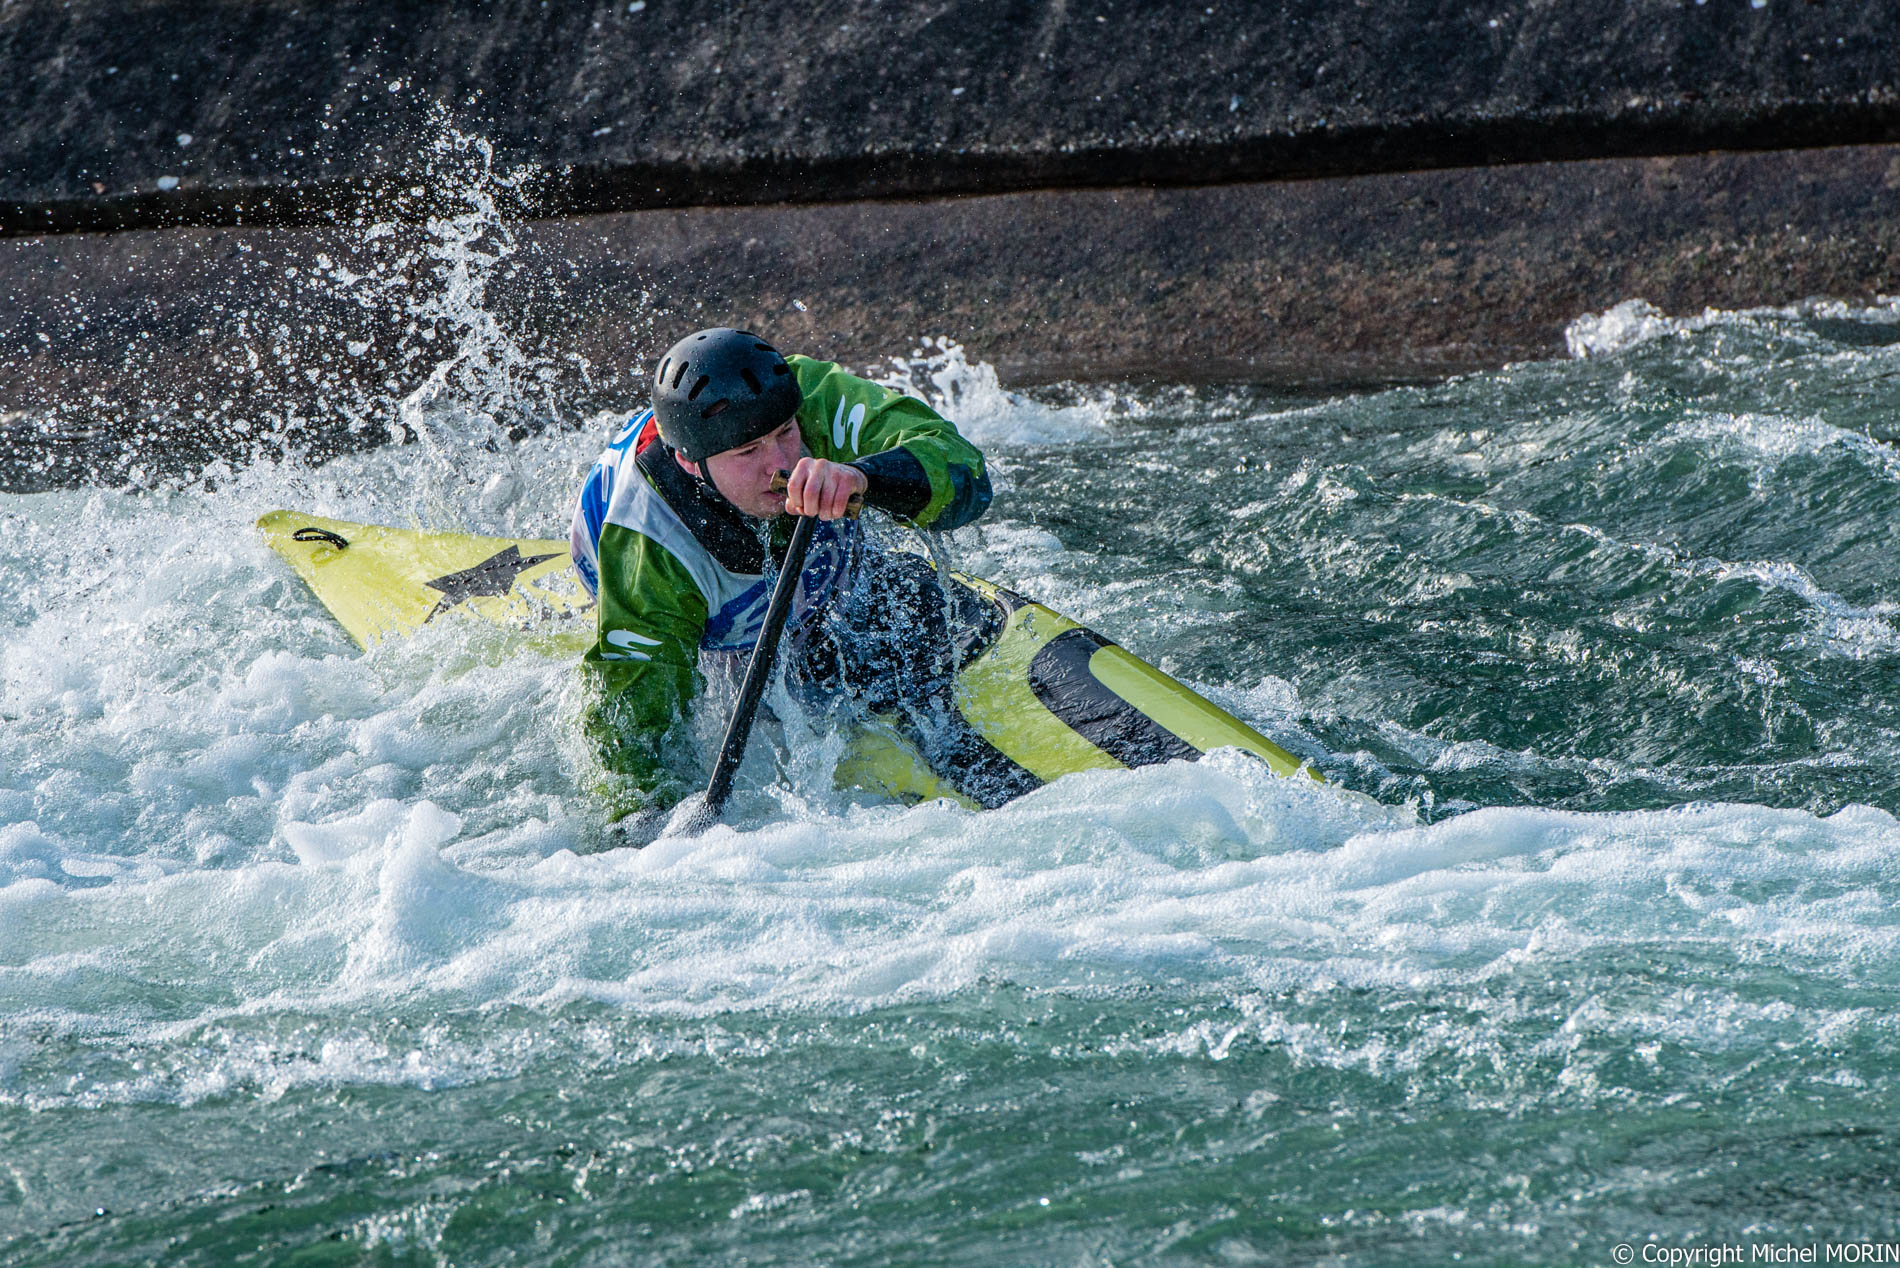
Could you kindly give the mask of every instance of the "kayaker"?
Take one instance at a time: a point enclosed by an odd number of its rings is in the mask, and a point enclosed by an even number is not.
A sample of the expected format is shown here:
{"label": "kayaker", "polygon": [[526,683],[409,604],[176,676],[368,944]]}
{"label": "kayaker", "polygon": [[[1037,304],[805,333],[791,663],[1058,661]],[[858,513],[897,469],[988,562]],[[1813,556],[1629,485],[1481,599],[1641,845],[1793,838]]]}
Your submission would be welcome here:
{"label": "kayaker", "polygon": [[[942,775],[981,804],[996,805],[1037,785],[1035,779],[972,732],[953,705],[951,691],[956,664],[943,589],[930,565],[912,553],[879,549],[846,511],[850,498],[921,527],[949,531],[980,517],[993,496],[981,453],[925,403],[847,373],[832,363],[780,353],[761,337],[718,327],[688,335],[661,357],[652,380],[651,406],[629,420],[594,464],[577,499],[570,535],[575,568],[597,599],[598,640],[585,657],[584,727],[601,765],[599,788],[615,817],[666,808],[703,782],[686,721],[708,678],[742,675],[768,604],[767,550],[782,558],[794,514],[820,517],[780,653],[789,678],[810,700],[847,699],[896,719]],[[790,472],[784,493],[770,487],[779,472]]]}

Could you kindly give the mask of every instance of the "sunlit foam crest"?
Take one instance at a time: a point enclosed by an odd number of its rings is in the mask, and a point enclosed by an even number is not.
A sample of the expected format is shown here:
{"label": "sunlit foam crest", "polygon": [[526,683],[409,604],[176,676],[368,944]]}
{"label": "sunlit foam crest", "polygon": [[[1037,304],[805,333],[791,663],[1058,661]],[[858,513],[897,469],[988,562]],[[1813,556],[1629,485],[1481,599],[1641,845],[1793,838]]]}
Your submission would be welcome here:
{"label": "sunlit foam crest", "polygon": [[958,425],[959,431],[978,445],[1022,446],[1073,444],[1100,438],[1114,401],[1112,395],[1073,406],[1048,406],[1003,388],[995,368],[983,361],[970,362],[961,344],[944,337],[926,339],[910,357],[892,357],[889,371],[878,379],[887,386],[920,397]]}
{"label": "sunlit foam crest", "polygon": [[1738,452],[1747,456],[1751,470],[1751,486],[1759,492],[1775,469],[1789,458],[1841,453],[1888,480],[1900,481],[1900,453],[1894,446],[1857,431],[1836,426],[1820,418],[1790,418],[1778,415],[1717,413],[1696,416],[1672,425],[1649,444],[1687,443],[1698,450],[1715,456]]}
{"label": "sunlit foam crest", "polygon": [[1649,301],[1639,298],[1625,300],[1600,313],[1580,316],[1565,328],[1565,343],[1570,356],[1578,360],[1606,357],[1671,336],[1731,326],[1744,327],[1768,319],[1824,318],[1884,325],[1900,322],[1900,297],[1880,296],[1871,305],[1832,300],[1740,310],[1708,309],[1696,316],[1671,317]]}
{"label": "sunlit foam crest", "polygon": [[1669,318],[1653,305],[1642,299],[1625,300],[1602,313],[1576,318],[1565,330],[1565,342],[1571,356],[1580,359],[1612,355],[1630,347],[1675,333],[1683,327],[1682,323]]}
{"label": "sunlit foam crest", "polygon": [[1814,610],[1821,650],[1858,659],[1889,656],[1900,649],[1900,627],[1893,618],[1900,615],[1900,604],[1885,601],[1867,605],[1856,605],[1820,587],[1803,567],[1784,561],[1755,561],[1733,562],[1701,558],[1684,565],[1687,573],[1713,578],[1716,582],[1745,581],[1767,590],[1779,590],[1794,596]]}

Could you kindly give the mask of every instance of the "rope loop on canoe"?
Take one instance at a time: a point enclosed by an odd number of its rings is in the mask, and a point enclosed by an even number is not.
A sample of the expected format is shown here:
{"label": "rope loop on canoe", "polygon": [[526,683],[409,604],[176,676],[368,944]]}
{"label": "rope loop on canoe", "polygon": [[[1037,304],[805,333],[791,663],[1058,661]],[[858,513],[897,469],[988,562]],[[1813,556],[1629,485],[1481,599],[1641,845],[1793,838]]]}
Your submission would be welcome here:
{"label": "rope loop on canoe", "polygon": [[299,542],[307,542],[322,541],[339,550],[349,547],[348,540],[336,533],[313,526],[307,526],[292,532],[292,540]]}

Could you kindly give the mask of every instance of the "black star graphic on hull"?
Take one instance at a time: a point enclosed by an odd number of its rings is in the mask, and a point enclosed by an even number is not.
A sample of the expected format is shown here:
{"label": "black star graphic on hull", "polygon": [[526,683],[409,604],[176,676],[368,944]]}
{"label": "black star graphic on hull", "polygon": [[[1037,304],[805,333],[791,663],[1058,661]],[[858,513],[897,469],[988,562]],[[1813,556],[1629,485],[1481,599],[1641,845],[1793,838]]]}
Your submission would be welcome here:
{"label": "black star graphic on hull", "polygon": [[554,553],[523,557],[513,544],[471,568],[427,581],[426,585],[441,592],[444,596],[424,619],[424,624],[453,607],[474,597],[499,597],[509,593],[520,573],[538,564],[557,557]]}

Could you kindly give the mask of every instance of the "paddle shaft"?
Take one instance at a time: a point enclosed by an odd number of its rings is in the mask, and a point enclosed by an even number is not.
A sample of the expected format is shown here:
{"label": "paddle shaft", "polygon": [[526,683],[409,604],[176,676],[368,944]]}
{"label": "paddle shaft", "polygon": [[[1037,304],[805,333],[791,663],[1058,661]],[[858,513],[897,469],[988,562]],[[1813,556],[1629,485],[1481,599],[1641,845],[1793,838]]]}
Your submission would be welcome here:
{"label": "paddle shaft", "polygon": [[730,722],[707,789],[705,803],[696,817],[709,825],[723,809],[745,751],[757,708],[774,666],[779,639],[799,583],[812,535],[819,520],[814,516],[802,516],[797,519],[732,718]]}

